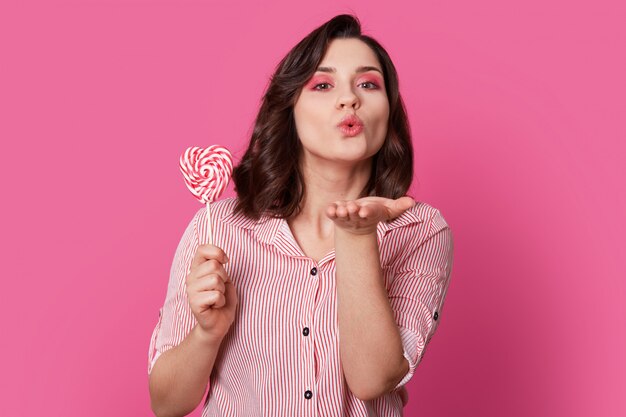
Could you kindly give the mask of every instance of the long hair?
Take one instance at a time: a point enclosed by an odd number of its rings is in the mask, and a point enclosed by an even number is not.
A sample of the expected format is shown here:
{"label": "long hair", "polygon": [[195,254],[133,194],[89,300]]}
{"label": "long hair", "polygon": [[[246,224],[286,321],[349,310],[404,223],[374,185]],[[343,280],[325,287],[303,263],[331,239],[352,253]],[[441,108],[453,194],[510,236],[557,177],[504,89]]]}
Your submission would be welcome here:
{"label": "long hair", "polygon": [[303,86],[313,76],[331,41],[338,38],[356,38],[364,42],[373,50],[382,66],[389,105],[389,117],[387,135],[381,149],[373,157],[370,178],[360,196],[375,195],[394,199],[405,195],[413,179],[413,154],[410,129],[404,104],[400,94],[397,72],[387,52],[377,41],[366,35],[362,35],[359,19],[351,15],[343,14],[335,17],[313,31],[298,43],[278,64],[263,97],[248,147],[240,163],[233,171],[233,178],[238,199],[234,212],[241,212],[248,217],[257,220],[264,215],[285,218],[300,212],[305,186],[299,163],[301,147],[293,115],[293,108]]}

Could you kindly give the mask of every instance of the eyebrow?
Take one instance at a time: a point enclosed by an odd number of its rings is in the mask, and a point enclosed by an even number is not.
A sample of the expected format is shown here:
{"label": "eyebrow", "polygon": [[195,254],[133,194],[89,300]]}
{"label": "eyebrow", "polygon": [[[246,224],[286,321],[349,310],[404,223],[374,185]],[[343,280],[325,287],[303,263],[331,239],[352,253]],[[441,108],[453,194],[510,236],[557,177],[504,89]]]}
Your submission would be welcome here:
{"label": "eyebrow", "polygon": [[[369,71],[376,71],[380,73],[382,76],[382,71],[376,67],[372,66],[360,66],[356,69],[356,73],[361,73]],[[333,73],[336,72],[336,68],[332,67],[318,67],[316,71],[323,72]]]}

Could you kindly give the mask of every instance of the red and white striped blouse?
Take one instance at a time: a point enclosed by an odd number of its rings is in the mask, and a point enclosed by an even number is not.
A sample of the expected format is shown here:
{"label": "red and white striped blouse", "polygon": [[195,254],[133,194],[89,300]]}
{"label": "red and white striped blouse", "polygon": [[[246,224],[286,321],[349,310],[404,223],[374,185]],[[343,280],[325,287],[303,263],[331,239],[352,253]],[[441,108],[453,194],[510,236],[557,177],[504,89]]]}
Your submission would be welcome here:
{"label": "red and white striped blouse", "polygon": [[[331,252],[318,262],[304,255],[285,220],[268,217],[255,221],[233,211],[236,200],[231,198],[211,204],[211,215],[214,244],[222,248],[230,259],[225,268],[235,286],[239,299],[235,320],[224,338],[209,381],[209,389],[201,416],[265,416],[402,416],[402,410],[408,399],[404,385],[411,379],[440,320],[453,262],[453,240],[450,228],[439,211],[426,203],[420,202],[392,221],[378,223],[377,233],[385,284],[401,337],[405,356],[409,363],[409,371],[392,392],[370,401],[362,401],[353,395],[345,381],[340,360],[336,310],[335,253]],[[148,361],[149,373],[160,354],[182,342],[196,323],[187,299],[185,281],[198,245],[207,243],[207,215],[204,207],[198,210],[186,229],[175,253],[166,297],[150,342]]]}

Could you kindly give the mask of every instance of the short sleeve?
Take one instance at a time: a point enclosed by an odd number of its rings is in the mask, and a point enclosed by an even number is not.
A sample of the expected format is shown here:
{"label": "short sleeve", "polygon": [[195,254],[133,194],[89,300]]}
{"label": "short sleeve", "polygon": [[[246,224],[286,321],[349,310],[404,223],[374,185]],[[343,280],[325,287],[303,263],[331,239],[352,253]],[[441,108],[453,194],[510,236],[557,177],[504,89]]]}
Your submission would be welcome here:
{"label": "short sleeve", "polygon": [[[442,309],[449,283],[453,260],[453,237],[450,229],[440,212],[436,210],[434,215],[425,223],[413,223],[395,230],[398,241],[403,242],[401,252],[386,269],[390,284],[388,292],[389,298],[399,329],[403,347],[403,353],[409,364],[408,372],[395,387],[394,391],[402,387],[410,380],[423,356],[425,350],[441,319]],[[428,227],[428,232],[424,235],[423,227]]]}
{"label": "short sleeve", "polygon": [[171,267],[166,296],[164,304],[158,313],[158,320],[151,337],[148,355],[148,373],[150,374],[159,356],[165,351],[181,343],[197,323],[189,305],[185,284],[186,278],[191,268],[191,263],[199,245],[197,226],[198,218],[202,210],[199,210],[187,226],[177,247]]}

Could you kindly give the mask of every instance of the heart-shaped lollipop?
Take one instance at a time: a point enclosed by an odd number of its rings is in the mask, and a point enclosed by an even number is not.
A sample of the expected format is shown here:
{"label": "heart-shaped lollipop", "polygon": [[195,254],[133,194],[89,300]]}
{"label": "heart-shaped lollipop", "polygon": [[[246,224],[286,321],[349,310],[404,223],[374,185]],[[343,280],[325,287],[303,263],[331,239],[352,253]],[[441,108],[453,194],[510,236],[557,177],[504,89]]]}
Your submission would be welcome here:
{"label": "heart-shaped lollipop", "polygon": [[216,200],[223,192],[226,188],[232,174],[233,167],[232,154],[225,148],[218,145],[212,145],[205,149],[198,147],[190,147],[180,156],[180,168],[185,180],[185,184],[195,197],[202,203],[207,205],[207,210],[209,226],[209,243],[212,243],[210,220],[210,203]]}
{"label": "heart-shaped lollipop", "polygon": [[198,147],[190,147],[181,155],[180,162],[180,168],[183,174],[187,187],[199,201],[206,204],[215,201],[223,192],[227,186],[233,169],[232,155],[226,148],[216,145],[212,145],[205,149]]}

